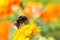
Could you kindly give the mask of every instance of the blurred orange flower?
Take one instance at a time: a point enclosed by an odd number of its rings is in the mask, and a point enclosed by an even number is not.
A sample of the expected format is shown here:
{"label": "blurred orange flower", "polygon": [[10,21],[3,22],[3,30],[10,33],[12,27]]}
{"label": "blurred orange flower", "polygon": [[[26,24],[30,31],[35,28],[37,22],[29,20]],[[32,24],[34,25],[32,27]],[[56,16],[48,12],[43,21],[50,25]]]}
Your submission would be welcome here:
{"label": "blurred orange flower", "polygon": [[41,2],[28,2],[26,6],[24,7],[23,14],[24,15],[28,17],[33,17],[34,16],[35,17],[40,16],[41,12],[41,10],[40,10],[42,7],[43,6]]}
{"label": "blurred orange flower", "polygon": [[21,1],[22,0],[0,0],[0,18],[4,18],[3,19],[8,17],[9,15],[13,15],[14,14],[14,10],[11,8],[13,7],[17,6],[16,7],[20,5]]}
{"label": "blurred orange flower", "polygon": [[9,37],[9,33],[11,29],[13,26],[13,24],[9,21],[2,21],[4,22],[0,22],[0,40],[7,40]]}
{"label": "blurred orange flower", "polygon": [[47,11],[46,9],[42,14],[42,18],[44,22],[46,22],[57,19],[60,15],[60,3],[59,5],[51,3],[49,3],[45,6],[47,7]]}

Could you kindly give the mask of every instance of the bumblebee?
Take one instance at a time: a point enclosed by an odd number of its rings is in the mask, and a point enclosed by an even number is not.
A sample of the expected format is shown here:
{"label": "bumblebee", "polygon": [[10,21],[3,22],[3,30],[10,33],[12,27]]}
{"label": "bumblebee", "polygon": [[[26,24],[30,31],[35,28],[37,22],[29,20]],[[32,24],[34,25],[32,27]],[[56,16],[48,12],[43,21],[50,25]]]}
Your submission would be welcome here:
{"label": "bumblebee", "polygon": [[25,25],[29,23],[29,21],[27,17],[25,16],[19,16],[17,20],[16,20],[14,24],[17,28],[18,30],[24,23]]}

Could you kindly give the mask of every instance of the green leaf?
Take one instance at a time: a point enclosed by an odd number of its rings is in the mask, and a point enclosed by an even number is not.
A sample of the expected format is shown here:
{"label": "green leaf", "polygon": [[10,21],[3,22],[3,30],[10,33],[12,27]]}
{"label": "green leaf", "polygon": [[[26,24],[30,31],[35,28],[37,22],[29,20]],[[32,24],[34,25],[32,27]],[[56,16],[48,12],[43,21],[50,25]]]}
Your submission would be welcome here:
{"label": "green leaf", "polygon": [[6,18],[12,22],[14,22],[18,17],[18,16],[22,15],[22,9],[21,7],[18,11],[17,9],[17,13],[16,11],[15,14],[11,16],[8,16],[8,18]]}
{"label": "green leaf", "polygon": [[15,28],[12,28],[10,32],[10,36],[9,40],[13,40],[13,36],[16,30]]}
{"label": "green leaf", "polygon": [[49,31],[49,26],[48,28],[47,24],[45,24],[42,20],[41,18],[38,22],[38,26],[42,27],[41,28],[41,33],[44,34],[48,33]]}
{"label": "green leaf", "polygon": [[60,18],[57,18],[57,19],[49,22],[48,25],[52,31],[56,30],[60,28]]}
{"label": "green leaf", "polygon": [[34,0],[32,1],[38,2],[42,1],[40,0]]}
{"label": "green leaf", "polygon": [[23,6],[24,6],[30,1],[32,0],[23,0],[22,3],[23,1]]}
{"label": "green leaf", "polygon": [[0,19],[0,23],[1,22],[4,20]]}
{"label": "green leaf", "polygon": [[39,40],[40,36],[40,34],[38,34],[34,36],[30,39],[33,40]]}
{"label": "green leaf", "polygon": [[52,3],[60,4],[60,0],[51,0]]}

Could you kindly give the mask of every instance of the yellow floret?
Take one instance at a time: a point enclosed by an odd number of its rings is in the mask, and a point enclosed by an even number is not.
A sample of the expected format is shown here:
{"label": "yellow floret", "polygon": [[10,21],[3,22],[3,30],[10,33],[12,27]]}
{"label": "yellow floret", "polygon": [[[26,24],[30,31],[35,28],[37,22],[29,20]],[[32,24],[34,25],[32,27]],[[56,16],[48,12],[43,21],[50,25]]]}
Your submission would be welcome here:
{"label": "yellow floret", "polygon": [[14,36],[14,40],[30,40],[31,36],[34,35],[38,34],[40,31],[40,29],[36,27],[36,24],[30,24],[32,23],[25,25],[16,31],[15,35]]}
{"label": "yellow floret", "polygon": [[28,37],[26,38],[24,39],[26,40],[30,40],[30,38]]}

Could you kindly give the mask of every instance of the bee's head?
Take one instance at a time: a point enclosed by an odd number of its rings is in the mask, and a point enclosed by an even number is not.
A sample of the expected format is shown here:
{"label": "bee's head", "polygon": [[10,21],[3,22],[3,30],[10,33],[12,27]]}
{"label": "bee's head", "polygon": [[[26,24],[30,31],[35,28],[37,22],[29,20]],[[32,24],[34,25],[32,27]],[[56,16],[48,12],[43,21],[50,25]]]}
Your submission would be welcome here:
{"label": "bee's head", "polygon": [[21,28],[19,27],[23,24],[26,24],[24,25],[28,24],[29,21],[27,17],[25,16],[19,16],[17,20],[16,20],[14,24],[17,28]]}

